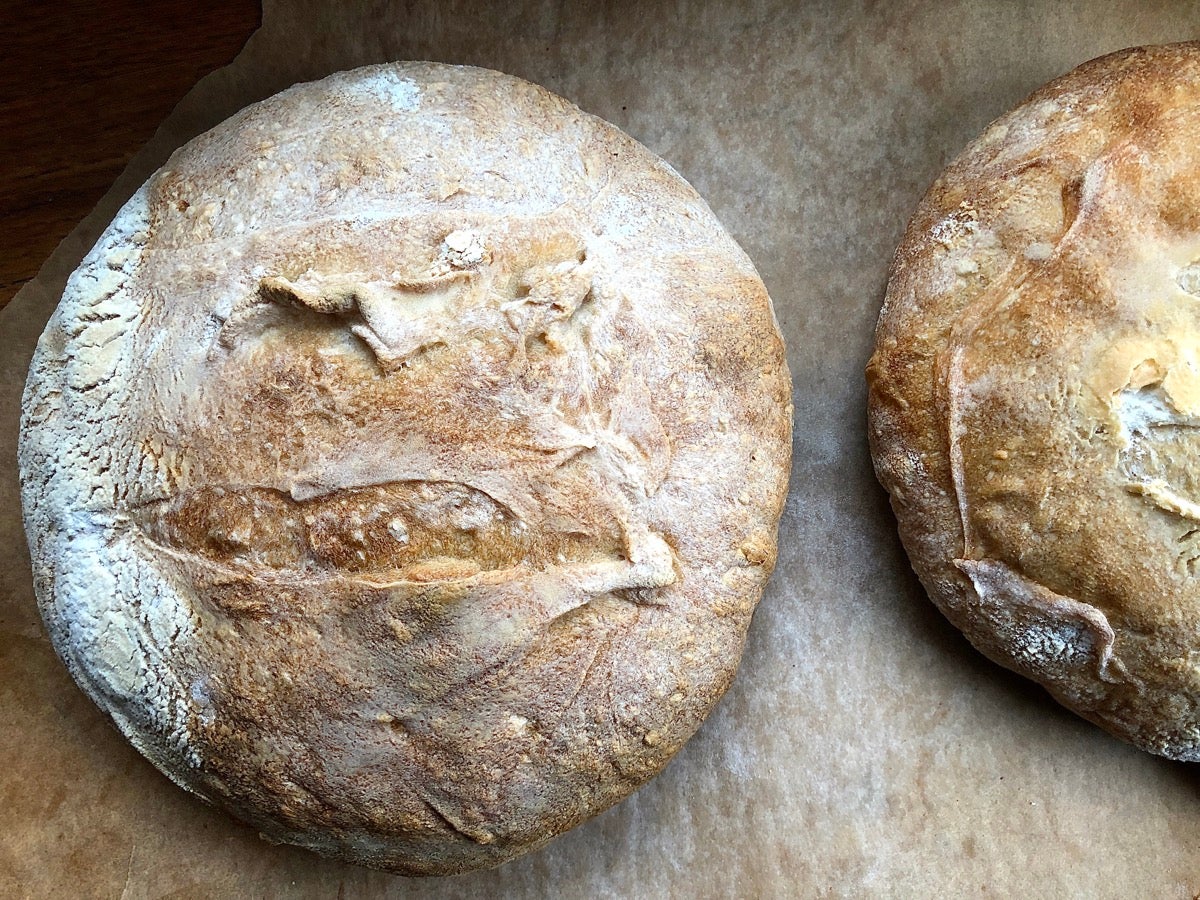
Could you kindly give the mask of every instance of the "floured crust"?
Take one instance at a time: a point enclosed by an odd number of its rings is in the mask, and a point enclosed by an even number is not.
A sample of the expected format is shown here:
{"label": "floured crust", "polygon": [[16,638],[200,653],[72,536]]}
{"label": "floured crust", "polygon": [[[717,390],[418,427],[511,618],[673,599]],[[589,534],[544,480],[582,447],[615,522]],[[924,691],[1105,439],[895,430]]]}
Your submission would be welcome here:
{"label": "floured crust", "polygon": [[1115,734],[1153,752],[1189,761],[1200,758],[1200,386],[1200,44],[1131,49],[1090,62],[1048,85],[994,124],[945,171],[922,202],[896,254],[870,368],[870,434],[877,473],[889,492],[912,563],[938,606],[986,655],[1046,686],[1061,702]]}
{"label": "floured crust", "polygon": [[177,782],[253,824],[270,838],[407,874],[451,873],[500,862],[532,848],[614,803],[656,774],[711,710],[734,674],[750,617],[773,565],[790,457],[790,382],[770,302],[754,268],[691,188],[668,166],[614,128],[535,86],[494,72],[426,63],[365,68],[292,89],[244,111],[181,149],[128,203],[71,280],[30,366],[19,451],[25,513],[39,602],[56,648],[81,685],[145,754]]}

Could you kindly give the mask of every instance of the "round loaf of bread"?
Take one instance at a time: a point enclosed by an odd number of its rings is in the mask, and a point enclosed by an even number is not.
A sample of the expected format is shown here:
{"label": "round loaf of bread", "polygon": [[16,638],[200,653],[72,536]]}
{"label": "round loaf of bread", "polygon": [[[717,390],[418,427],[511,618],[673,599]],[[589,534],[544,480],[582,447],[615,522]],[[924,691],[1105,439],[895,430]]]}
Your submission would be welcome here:
{"label": "round loaf of bread", "polygon": [[369,67],[296,87],[245,110],[182,148],[129,201],[73,276],[37,348],[26,389],[19,457],[37,595],[53,643],[78,682],[136,746],[172,779],[279,841],[406,874],[447,874],[498,863],[537,846],[618,801],[660,771],[727,690],[774,556],[790,458],[790,381],[769,298],[752,264],[678,173],[618,130],[538,87],[494,72],[429,63]]}
{"label": "round loaf of bread", "polygon": [[937,605],[987,656],[1043,684],[1061,703],[1139,747],[1177,759],[1200,760],[1200,44],[1132,49],[1089,62],[1040,90],[973,142],[929,190],[897,251],[870,366],[870,432],[877,473],[889,492],[912,563]]}

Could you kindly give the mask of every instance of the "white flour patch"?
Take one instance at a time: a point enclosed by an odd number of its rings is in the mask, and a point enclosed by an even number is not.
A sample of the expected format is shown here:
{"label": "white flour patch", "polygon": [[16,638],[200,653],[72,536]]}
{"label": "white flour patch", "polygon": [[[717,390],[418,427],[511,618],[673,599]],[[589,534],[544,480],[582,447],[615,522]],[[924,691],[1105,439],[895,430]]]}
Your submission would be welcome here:
{"label": "white flour patch", "polygon": [[367,77],[344,89],[345,93],[355,100],[375,100],[388,104],[394,109],[407,112],[417,110],[420,104],[420,90],[412,80],[400,77],[395,71],[386,70]]}

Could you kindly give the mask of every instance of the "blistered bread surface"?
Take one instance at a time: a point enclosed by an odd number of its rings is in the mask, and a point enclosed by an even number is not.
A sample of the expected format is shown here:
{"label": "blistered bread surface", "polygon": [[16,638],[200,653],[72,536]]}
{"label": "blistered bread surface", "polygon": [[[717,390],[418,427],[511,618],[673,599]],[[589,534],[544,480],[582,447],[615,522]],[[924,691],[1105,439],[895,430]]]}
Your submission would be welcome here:
{"label": "blistered bread surface", "polygon": [[790,382],[769,299],[756,271],[695,193],[670,167],[614,128],[535,86],[497,73],[427,63],[365,68],[296,87],[248,109],[183,147],[125,206],[71,280],[34,356],[25,396],[19,462],[38,599],[54,644],[77,680],[138,748],[179,784],[232,811],[271,838],[408,874],[448,873],[503,862],[613,804],[656,774],[703,720],[732,679],[752,613],[773,565],[790,453]]}
{"label": "blistered bread surface", "polygon": [[1065,705],[1147,750],[1181,759],[1200,760],[1200,44],[1133,49],[1092,61],[1048,85],[987,129],[939,178],[919,208],[895,257],[869,374],[871,440],[877,472],[887,488],[913,565],[943,612],[993,659],[1042,683]]}

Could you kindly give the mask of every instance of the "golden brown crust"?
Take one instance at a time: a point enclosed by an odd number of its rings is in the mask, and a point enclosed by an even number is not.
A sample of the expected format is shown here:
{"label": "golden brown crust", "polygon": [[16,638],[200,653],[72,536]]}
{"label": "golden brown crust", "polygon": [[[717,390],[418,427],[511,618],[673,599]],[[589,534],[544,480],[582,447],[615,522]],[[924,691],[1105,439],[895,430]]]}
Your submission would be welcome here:
{"label": "golden brown crust", "polygon": [[247,110],[180,150],[127,207],[73,279],[32,365],[20,451],[27,519],[42,608],[59,651],[82,684],[145,753],[179,783],[232,810],[271,837],[406,874],[450,873],[500,862],[536,846],[621,798],[656,774],[705,717],[733,677],[750,617],[772,567],[790,457],[790,382],[769,300],[753,267],[682,178],[629,138],[537,87],[493,72],[426,64],[366,68],[295,88]]}
{"label": "golden brown crust", "polygon": [[1065,705],[1147,750],[1182,759],[1200,759],[1200,592],[1200,481],[1200,417],[1200,64],[1200,44],[1129,49],[1088,63],[1046,86],[988,128],[938,179],[918,209],[897,251],[868,372],[870,435],[877,474],[890,493],[910,559],[939,608],[989,657],[1042,683]]}

